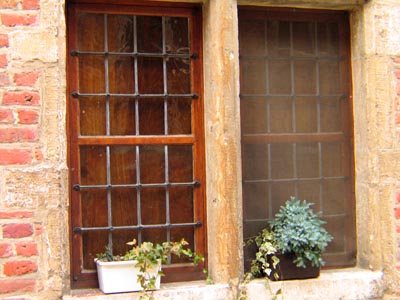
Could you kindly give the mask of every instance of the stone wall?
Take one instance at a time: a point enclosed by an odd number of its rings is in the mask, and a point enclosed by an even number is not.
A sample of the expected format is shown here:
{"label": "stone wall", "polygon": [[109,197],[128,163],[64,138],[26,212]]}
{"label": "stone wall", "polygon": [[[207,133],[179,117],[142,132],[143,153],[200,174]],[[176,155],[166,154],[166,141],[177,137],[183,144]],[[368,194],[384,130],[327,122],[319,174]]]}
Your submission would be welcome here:
{"label": "stone wall", "polygon": [[[355,142],[358,255],[359,266],[367,270],[384,271],[385,288],[391,296],[400,293],[400,124],[400,3],[396,0],[230,0],[204,0],[203,12],[205,115],[207,155],[207,185],[209,248],[209,270],[217,283],[230,286],[229,295],[235,295],[242,274],[241,227],[241,179],[239,109],[238,102],[239,82],[236,5],[284,6],[306,8],[346,9],[351,12],[351,29]],[[0,0],[0,299],[59,299],[64,295],[70,295],[69,282],[68,180],[67,161],[65,43],[66,35],[64,0]],[[329,281],[329,273],[323,276]]]}

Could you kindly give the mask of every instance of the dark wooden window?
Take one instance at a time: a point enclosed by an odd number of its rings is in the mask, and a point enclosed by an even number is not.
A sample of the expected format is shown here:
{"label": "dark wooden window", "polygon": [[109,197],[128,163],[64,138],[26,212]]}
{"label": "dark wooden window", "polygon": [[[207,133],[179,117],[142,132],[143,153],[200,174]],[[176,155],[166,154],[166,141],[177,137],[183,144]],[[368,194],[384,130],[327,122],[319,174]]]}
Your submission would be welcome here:
{"label": "dark wooden window", "polygon": [[[107,245],[112,246],[114,254],[123,254],[128,248],[126,242],[133,240],[159,242],[186,239],[196,252],[206,254],[205,178],[201,54],[201,11],[198,6],[182,5],[173,7],[163,4],[118,5],[117,0],[111,5],[103,4],[98,1],[84,1],[89,3],[68,3],[68,84],[69,154],[71,209],[72,284],[73,288],[94,287],[97,281],[93,259]],[[173,259],[170,266],[164,267],[165,281],[200,279],[202,266],[194,267],[190,262]]]}
{"label": "dark wooden window", "polygon": [[[292,195],[313,202],[315,210],[322,212],[328,230],[334,237],[324,256],[328,267],[351,266],[355,264],[356,247],[355,238],[355,221],[352,116],[348,19],[346,12],[287,10],[254,10],[244,7],[239,14],[241,94],[241,115],[244,215],[244,237],[248,238],[258,233],[276,213],[281,205]],[[254,249],[245,249],[246,265],[254,253]]]}

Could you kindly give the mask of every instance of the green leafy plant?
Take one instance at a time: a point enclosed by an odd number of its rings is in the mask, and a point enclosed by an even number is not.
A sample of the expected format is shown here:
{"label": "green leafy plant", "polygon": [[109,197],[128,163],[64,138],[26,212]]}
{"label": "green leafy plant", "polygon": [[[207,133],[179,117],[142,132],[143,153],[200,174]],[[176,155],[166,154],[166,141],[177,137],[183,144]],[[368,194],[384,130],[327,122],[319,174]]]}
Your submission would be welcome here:
{"label": "green leafy plant", "polygon": [[313,203],[309,203],[306,201],[301,201],[292,196],[279,211],[275,216],[274,220],[270,221],[270,228],[273,234],[273,240],[279,252],[283,254],[288,253],[293,253],[295,257],[294,263],[299,267],[306,267],[307,262],[310,262],[312,266],[317,267],[325,264],[322,258],[322,253],[332,239],[332,237],[322,225],[326,223],[313,211],[312,207]]}
{"label": "green leafy plant", "polygon": [[[158,276],[165,276],[161,270],[155,275],[152,271],[159,266],[159,264],[167,263],[171,255],[174,255],[180,257],[188,257],[196,266],[200,261],[204,261],[204,257],[200,254],[194,253],[191,249],[187,247],[188,243],[183,239],[178,242],[164,242],[160,244],[154,244],[151,242],[143,242],[139,246],[134,238],[133,241],[126,243],[133,248],[129,250],[123,256],[119,255],[113,255],[110,247],[106,247],[104,252],[97,255],[97,259],[103,261],[127,261],[131,260],[137,262],[135,266],[140,272],[137,279],[143,291],[143,293],[139,299],[153,299],[153,296],[148,292],[156,288],[156,281]],[[207,275],[207,270],[202,271]]]}

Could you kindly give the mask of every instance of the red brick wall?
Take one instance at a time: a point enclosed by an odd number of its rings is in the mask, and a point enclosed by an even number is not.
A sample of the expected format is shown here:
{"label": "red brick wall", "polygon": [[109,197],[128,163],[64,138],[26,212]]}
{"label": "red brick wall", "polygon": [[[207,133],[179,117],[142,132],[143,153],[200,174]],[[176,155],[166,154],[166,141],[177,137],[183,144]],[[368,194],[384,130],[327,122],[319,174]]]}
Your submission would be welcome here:
{"label": "red brick wall", "polygon": [[[43,159],[39,145],[39,132],[41,101],[38,84],[41,76],[39,71],[28,65],[24,67],[16,67],[11,58],[13,49],[19,46],[11,43],[11,35],[17,31],[26,30],[28,26],[36,27],[39,23],[39,12],[40,4],[39,0],[0,0],[0,168],[34,164]],[[42,231],[42,225],[36,222],[34,212],[17,208],[8,208],[0,205],[0,299],[4,295],[12,300],[12,295],[24,292],[37,292],[41,286],[38,268],[39,262],[39,247]]]}

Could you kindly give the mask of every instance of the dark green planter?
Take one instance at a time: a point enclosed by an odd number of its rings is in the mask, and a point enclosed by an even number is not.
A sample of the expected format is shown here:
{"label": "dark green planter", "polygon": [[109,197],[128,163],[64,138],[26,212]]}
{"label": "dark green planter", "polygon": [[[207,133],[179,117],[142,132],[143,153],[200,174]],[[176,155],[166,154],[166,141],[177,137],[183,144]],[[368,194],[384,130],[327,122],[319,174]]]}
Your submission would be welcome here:
{"label": "dark green planter", "polygon": [[[293,262],[295,255],[291,253],[281,254],[276,255],[280,260],[279,264],[277,265],[277,269],[273,271],[269,277],[270,279],[275,281],[277,280],[281,280],[302,279],[315,278],[319,276],[320,272],[320,268],[311,266],[311,263],[305,267],[307,268],[297,267]],[[279,277],[276,280],[274,274],[278,274]]]}

